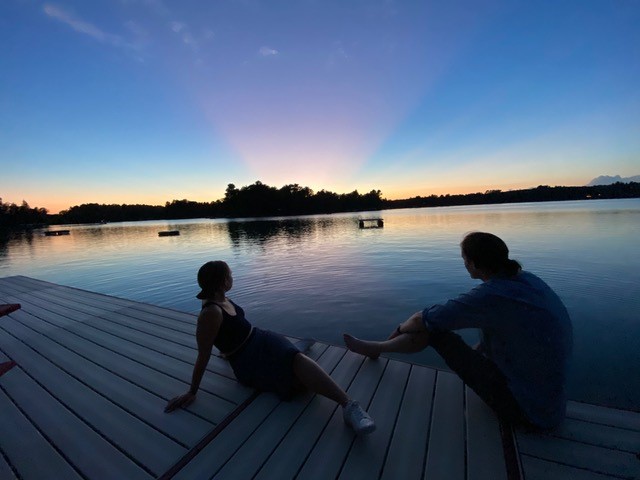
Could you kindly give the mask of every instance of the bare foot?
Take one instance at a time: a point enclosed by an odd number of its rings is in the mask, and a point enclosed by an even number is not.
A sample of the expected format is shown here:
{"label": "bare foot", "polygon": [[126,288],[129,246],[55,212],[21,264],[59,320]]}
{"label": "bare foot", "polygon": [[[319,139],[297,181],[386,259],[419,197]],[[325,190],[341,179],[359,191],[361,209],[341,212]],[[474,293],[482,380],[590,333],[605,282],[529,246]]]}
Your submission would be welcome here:
{"label": "bare foot", "polygon": [[374,360],[378,358],[380,354],[376,347],[375,342],[371,342],[358,339],[346,333],[342,335],[347,348],[352,351],[369,357]]}

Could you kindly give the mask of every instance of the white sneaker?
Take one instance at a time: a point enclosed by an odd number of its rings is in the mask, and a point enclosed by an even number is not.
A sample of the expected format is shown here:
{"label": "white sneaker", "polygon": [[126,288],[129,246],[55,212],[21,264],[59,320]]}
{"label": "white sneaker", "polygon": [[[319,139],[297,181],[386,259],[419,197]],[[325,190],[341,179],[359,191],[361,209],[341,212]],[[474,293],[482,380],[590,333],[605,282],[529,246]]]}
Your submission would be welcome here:
{"label": "white sneaker", "polygon": [[357,401],[349,401],[343,408],[343,418],[346,424],[350,426],[357,435],[365,435],[371,433],[377,428],[372,418],[368,414],[360,405]]}

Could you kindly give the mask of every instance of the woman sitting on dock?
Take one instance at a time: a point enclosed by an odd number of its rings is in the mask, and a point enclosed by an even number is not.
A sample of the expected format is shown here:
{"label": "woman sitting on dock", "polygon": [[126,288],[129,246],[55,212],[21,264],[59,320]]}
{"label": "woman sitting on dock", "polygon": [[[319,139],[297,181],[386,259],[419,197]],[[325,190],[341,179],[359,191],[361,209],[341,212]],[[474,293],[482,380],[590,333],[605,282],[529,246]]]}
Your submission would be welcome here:
{"label": "woman sitting on dock", "polygon": [[226,297],[225,293],[232,288],[233,280],[230,268],[224,261],[211,261],[203,265],[198,272],[198,283],[202,290],[197,296],[202,302],[202,308],[198,318],[196,334],[198,354],[194,367],[191,384],[189,391],[170,400],[165,409],[166,413],[189,405],[194,401],[214,345],[230,363],[237,378],[241,383],[262,391],[275,392],[282,400],[288,400],[298,391],[306,389],[332,399],[343,407],[343,420],[358,434],[368,434],[375,430],[375,423],[356,401],[351,400],[348,396],[321,367],[283,336],[252,326],[245,317],[243,309]]}
{"label": "woman sitting on dock", "polygon": [[[435,305],[416,313],[396,328],[386,341],[364,341],[347,334],[344,335],[345,345],[353,351],[376,359],[383,352],[415,352],[431,346],[441,355],[449,367],[496,412],[501,419],[539,429],[549,429],[558,425],[564,417],[566,406],[565,385],[569,358],[572,350],[572,326],[566,309],[558,296],[537,276],[522,270],[518,262],[508,258],[508,248],[500,238],[490,233],[474,232],[465,236],[461,244],[462,258],[471,278],[484,282],[469,292],[440,305]],[[472,348],[451,330],[474,328],[481,329],[482,339],[477,348]]]}

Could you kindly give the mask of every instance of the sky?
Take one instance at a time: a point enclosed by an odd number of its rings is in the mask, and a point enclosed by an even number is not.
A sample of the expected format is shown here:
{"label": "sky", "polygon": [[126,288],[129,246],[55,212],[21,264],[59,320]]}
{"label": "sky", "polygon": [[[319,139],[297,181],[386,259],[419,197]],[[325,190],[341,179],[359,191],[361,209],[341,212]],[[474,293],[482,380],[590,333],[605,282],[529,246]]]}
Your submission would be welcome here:
{"label": "sky", "polygon": [[545,185],[584,185],[598,175],[640,175],[640,0],[515,1],[349,0],[55,0],[1,0],[0,9],[0,197],[4,203],[26,203],[55,212],[86,203],[162,205],[175,199],[208,202],[222,198],[229,182],[239,188],[260,181],[274,187],[293,184],[340,193],[378,191],[390,198],[519,189]]}

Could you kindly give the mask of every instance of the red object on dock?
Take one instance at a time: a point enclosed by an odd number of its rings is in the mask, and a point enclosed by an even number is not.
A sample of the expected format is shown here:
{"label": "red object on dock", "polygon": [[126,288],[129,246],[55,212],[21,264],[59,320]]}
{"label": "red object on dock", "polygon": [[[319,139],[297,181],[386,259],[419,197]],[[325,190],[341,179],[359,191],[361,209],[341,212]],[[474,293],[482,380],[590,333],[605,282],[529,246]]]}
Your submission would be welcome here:
{"label": "red object on dock", "polygon": [[0,376],[7,372],[17,364],[13,361],[7,361],[9,362],[4,362],[0,364]]}
{"label": "red object on dock", "polygon": [[21,308],[21,304],[3,304],[1,305],[0,306],[0,317],[6,315],[15,311]]}

